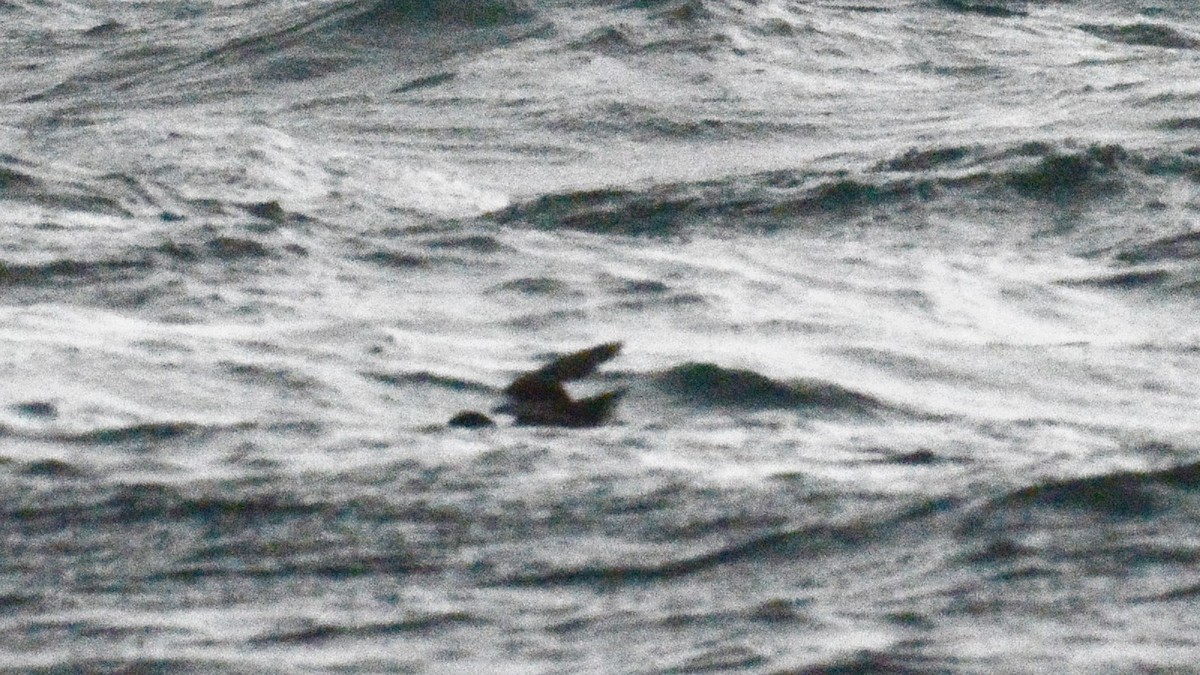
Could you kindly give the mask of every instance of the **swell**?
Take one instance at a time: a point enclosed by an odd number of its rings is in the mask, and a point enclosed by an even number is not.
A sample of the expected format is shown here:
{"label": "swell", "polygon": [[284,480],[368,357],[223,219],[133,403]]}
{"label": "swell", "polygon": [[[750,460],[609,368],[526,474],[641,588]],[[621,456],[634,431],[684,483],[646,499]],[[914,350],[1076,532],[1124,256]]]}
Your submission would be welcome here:
{"label": "swell", "polygon": [[192,212],[198,215],[213,215],[213,204],[204,201],[185,198],[173,187],[155,180],[131,174],[116,172],[101,173],[74,166],[55,165],[52,158],[15,156],[0,153],[0,201],[32,205],[56,210],[123,218],[144,217],[168,220],[179,217],[174,211]]}
{"label": "swell", "polygon": [[[1086,257],[1107,259],[1114,269],[1079,278],[1065,278],[1059,282],[1064,284],[1121,290],[1142,290],[1193,295],[1200,286],[1200,232],[1190,220],[1178,224],[1173,218],[1154,219],[1163,224],[1158,228],[1144,227],[1115,243],[1098,247],[1082,252]],[[1165,229],[1165,233],[1154,232],[1155,229]]]}
{"label": "swell", "polygon": [[399,387],[422,386],[429,386],[448,389],[453,391],[466,392],[466,391],[493,394],[497,392],[495,388],[482,383],[471,380],[441,375],[427,371],[408,372],[392,374],[371,371],[361,373],[366,377],[385,384]]}
{"label": "swell", "polygon": [[[446,513],[362,496],[335,498],[271,481],[216,482],[204,485],[171,485],[154,482],[108,484],[104,476],[54,459],[15,467],[14,478],[4,481],[9,498],[0,508],[0,534],[18,537],[22,543],[6,563],[21,569],[47,546],[52,548],[64,529],[92,534],[77,537],[81,551],[101,541],[144,557],[140,564],[111,579],[112,583],[198,582],[208,579],[259,579],[307,576],[333,578],[420,573],[435,570],[442,553],[439,547],[397,536],[397,524],[407,530],[431,529],[424,537],[436,537]],[[88,569],[90,561],[74,559],[68,552],[58,556],[62,563]]]}
{"label": "swell", "polygon": [[[354,234],[342,235],[303,213],[286,211],[276,202],[247,203],[210,201],[124,222],[115,236],[107,227],[53,223],[0,225],[0,231],[15,238],[0,254],[0,296],[29,301],[71,293],[76,303],[160,310],[173,321],[192,320],[180,309],[198,300],[180,280],[226,283],[230,277],[257,278],[294,274],[298,265],[322,263],[321,254],[344,255],[347,259],[392,273],[419,269],[475,266],[513,253],[498,237],[483,233],[453,231],[430,234],[399,232],[382,240]],[[55,214],[55,220],[70,224],[68,214]],[[332,238],[337,246],[324,247]]]}
{"label": "swell", "polygon": [[740,543],[724,547],[693,557],[645,565],[589,565],[514,575],[498,581],[498,585],[527,586],[593,584],[612,585],[636,584],[670,580],[691,575],[706,570],[752,560],[758,561],[782,558],[792,559],[818,555],[838,546],[852,546],[861,544],[866,540],[867,530],[857,526],[821,526],[771,533]]}
{"label": "swell", "polygon": [[1064,284],[1123,290],[1147,290],[1180,291],[1192,294],[1200,285],[1197,267],[1200,263],[1200,231],[1189,229],[1185,232],[1159,237],[1142,237],[1119,246],[1106,248],[1096,251],[1092,255],[1108,255],[1118,268],[1115,272],[1099,274],[1084,278],[1065,280]]}
{"label": "swell", "polygon": [[150,657],[121,659],[100,657],[76,656],[72,655],[44,666],[26,666],[19,669],[0,668],[0,673],[6,673],[28,675],[54,675],[60,673],[165,673],[169,672],[212,673],[225,672],[229,669],[228,662],[222,659],[212,659],[173,657],[154,658]]}
{"label": "swell", "polygon": [[137,258],[89,260],[63,259],[37,264],[6,263],[0,259],[0,288],[7,285],[36,286],[55,285],[67,280],[74,281],[80,280],[96,282],[105,282],[142,276],[155,267],[147,256]]}
{"label": "swell", "polygon": [[90,258],[78,257],[65,257],[43,262],[7,262],[0,258],[0,287],[17,286],[38,289],[59,289],[67,285],[102,284],[148,277],[155,272],[165,270],[181,270],[208,263],[255,263],[266,260],[302,257],[308,254],[303,248],[291,243],[275,245],[264,241],[259,237],[218,235],[198,243],[182,243],[171,237],[156,245],[134,245],[123,251],[114,252],[107,257]]}
{"label": "swell", "polygon": [[534,571],[507,576],[493,582],[497,585],[528,586],[565,585],[620,585],[653,583],[686,577],[712,569],[749,562],[757,565],[771,560],[790,561],[812,559],[828,555],[843,554],[850,550],[875,544],[886,538],[905,531],[922,521],[954,507],[955,502],[944,500],[930,500],[908,509],[893,517],[876,521],[865,518],[842,524],[821,524],[769,532],[744,541],[731,544],[695,556],[642,565],[630,564],[598,564]]}
{"label": "swell", "polygon": [[[963,513],[955,526],[964,545],[960,561],[977,566],[994,580],[1005,584],[1070,583],[1066,575],[1119,575],[1123,579],[1168,579],[1194,567],[1200,559],[1200,552],[1191,536],[1193,515],[1200,501],[1200,462],[1151,471],[1116,471],[1090,476],[1040,482],[990,498]],[[1160,585],[1131,583],[1127,592],[1133,601],[1170,601],[1188,594],[1187,587],[1162,593]]]}
{"label": "swell", "polygon": [[370,9],[347,22],[345,28],[351,29],[363,26],[420,24],[445,24],[475,27],[491,27],[529,21],[534,15],[531,5],[519,0],[383,0],[374,4]]}
{"label": "swell", "polygon": [[1138,46],[1146,46],[1170,49],[1200,49],[1200,40],[1167,25],[1140,22],[1131,24],[1080,24],[1078,28],[1097,37],[1114,42]]}
{"label": "swell", "polygon": [[[121,425],[103,426],[83,431],[66,431],[44,430],[40,428],[24,428],[20,430],[0,425],[0,437],[11,436],[35,440],[49,441],[61,444],[77,444],[87,446],[97,446],[126,444],[151,445],[179,440],[198,440],[228,429],[245,430],[253,425],[246,424],[227,427],[182,421],[163,421],[159,422],[144,422]],[[53,404],[42,402],[31,402],[13,407],[24,416],[50,421],[59,418],[59,413]],[[49,473],[54,473],[55,461],[50,461],[44,469]],[[21,412],[21,409],[31,409],[37,407],[35,412]]]}
{"label": "swell", "polygon": [[1088,512],[1112,518],[1149,518],[1161,515],[1178,506],[1180,499],[1200,492],[1200,463],[1192,463],[1155,471],[1122,471],[1033,485],[1009,493],[991,503],[988,509],[1004,511],[1026,511],[1032,509],[1047,509],[1059,511]]}
{"label": "swell", "polygon": [[452,629],[457,626],[483,624],[482,620],[464,612],[446,612],[416,616],[398,621],[354,624],[350,625],[319,623],[294,628],[282,627],[252,639],[251,643],[257,646],[308,644],[319,644],[338,639],[366,639]]}
{"label": "swell", "polygon": [[128,443],[146,444],[199,436],[203,434],[215,432],[217,428],[186,422],[162,422],[160,423],[144,423],[121,426],[107,427],[81,433],[52,435],[51,438],[63,442],[90,445],[106,445]]}
{"label": "swell", "polygon": [[862,415],[887,410],[888,406],[872,397],[844,388],[832,383],[816,380],[778,381],[750,370],[726,368],[712,363],[684,363],[654,376],[654,384],[668,394],[692,406],[734,408],[747,410],[785,409],[810,411],[841,412]]}
{"label": "swell", "polygon": [[342,1],[313,15],[299,19],[286,15],[278,20],[280,25],[237,38],[200,56],[195,62],[231,64],[243,59],[290,52],[309,53],[313,48],[333,54],[341,53],[357,63],[362,57],[337,50],[338,44],[356,46],[391,46],[402,50],[406,42],[402,37],[410,31],[460,30],[466,28],[496,28],[529,22],[535,15],[531,6],[518,0],[381,0],[371,3]]}
{"label": "swell", "polygon": [[[375,2],[348,1],[304,7],[263,5],[243,13],[243,23],[213,31],[199,23],[194,30],[160,30],[155,26],[119,31],[121,40],[115,47],[94,46],[101,54],[80,71],[24,97],[22,101],[75,100],[84,110],[119,96],[123,104],[136,97],[144,103],[160,102],[170,104],[248,94],[247,80],[265,84],[310,80],[332,75],[372,61],[374,49],[389,49],[401,55],[407,66],[443,65],[459,54],[475,53],[521,39],[523,26],[536,16],[531,5],[515,0],[379,0]],[[213,46],[211,34],[230,36]],[[106,38],[110,33],[99,33],[91,38]]]}
{"label": "swell", "polygon": [[782,19],[760,23],[732,3],[691,1],[677,2],[647,0],[615,3],[612,21],[595,28],[571,42],[571,49],[597,52],[617,57],[666,53],[711,56],[718,53],[737,53],[731,25],[736,25],[752,33],[769,36],[790,35],[791,24]]}
{"label": "swell", "polygon": [[106,215],[131,216],[131,211],[125,208],[120,199],[111,195],[108,189],[97,189],[77,183],[59,180],[44,180],[37,175],[35,167],[27,166],[20,170],[10,166],[17,161],[10,156],[2,156],[0,160],[11,167],[0,166],[0,200],[21,202],[45,207]]}
{"label": "swell", "polygon": [[713,232],[759,235],[793,231],[809,236],[837,238],[866,236],[927,246],[1013,245],[1105,260],[1112,267],[1091,278],[1064,278],[1061,282],[1118,290],[1150,288],[1189,293],[1197,287],[1200,236],[1186,216],[1198,206],[1193,196],[1200,181],[1200,155],[1193,150],[1136,152],[1119,145],[1067,147],[1038,142],[1007,147],[939,146],[912,149],[856,170],[841,168],[780,170],[705,181],[655,185],[648,188],[604,188],[548,194],[489,213],[483,218],[504,227],[575,230],[620,237],[674,238]]}
{"label": "swell", "polygon": [[239,546],[239,552],[220,559],[172,565],[169,570],[146,575],[146,581],[168,581],[192,583],[208,579],[269,579],[313,576],[329,579],[345,579],[373,575],[404,575],[436,572],[438,568],[420,560],[416,555],[406,551],[371,553],[356,550],[347,543],[336,547],[313,545],[301,550],[288,550],[277,542],[267,546]]}
{"label": "swell", "polygon": [[546,195],[493,212],[488,216],[497,223],[549,229],[571,229],[631,236],[672,236],[694,228],[738,226],[751,232],[833,225],[864,216],[949,201],[983,200],[1018,204],[1031,211],[1044,211],[1047,205],[1105,203],[1143,189],[1152,178],[1200,182],[1200,158],[1187,153],[1137,154],[1117,145],[1070,149],[1043,143],[1027,143],[1015,147],[992,149],[959,146],[913,149],[860,171],[783,170],[694,183],[659,185],[647,190],[613,188]]}
{"label": "swell", "polygon": [[[88,285],[111,289],[111,283],[150,278],[163,271],[181,271],[205,263],[256,265],[266,261],[308,256],[308,250],[295,242],[272,236],[281,225],[304,226],[313,221],[303,214],[284,211],[277,202],[248,203],[189,200],[178,197],[170,189],[119,174],[83,177],[78,180],[44,179],[36,175],[47,168],[26,172],[8,171],[10,183],[20,183],[20,189],[0,192],[0,199],[56,206],[53,220],[35,225],[15,224],[8,227],[15,240],[0,253],[0,288],[55,289]],[[119,214],[126,224],[116,235],[102,227],[72,223],[74,214],[61,212],[64,208],[101,215]]]}
{"label": "swell", "polygon": [[[995,496],[969,507],[966,499],[950,497],[920,502],[887,519],[859,518],[844,523],[824,523],[768,531],[691,556],[645,562],[609,561],[562,566],[535,564],[526,570],[498,577],[491,584],[514,586],[618,586],[667,582],[737,565],[814,560],[822,557],[854,555],[856,549],[880,545],[896,538],[949,525],[962,541],[963,553],[954,560],[984,567],[999,567],[997,579],[1018,581],[1026,576],[1047,573],[1042,567],[1055,560],[1083,558],[1091,570],[1145,566],[1194,566],[1200,556],[1190,539],[1172,538],[1173,528],[1188,528],[1200,489],[1200,462],[1153,471],[1117,471],[1093,476],[1041,482]],[[1158,535],[1135,539],[1119,527],[1121,522],[1156,520]],[[1193,585],[1166,593],[1158,599],[1171,600],[1192,597]],[[1114,539],[1109,532],[1125,532],[1125,536]]]}
{"label": "swell", "polygon": [[1200,231],[1192,231],[1181,234],[1155,239],[1120,251],[1115,255],[1115,259],[1121,262],[1130,264],[1155,263],[1174,260],[1176,261],[1200,259]]}
{"label": "swell", "polygon": [[1028,16],[1028,12],[1016,9],[1011,9],[1003,2],[979,2],[972,0],[938,0],[941,6],[951,11],[967,14],[974,14],[997,18],[1007,18]]}
{"label": "swell", "polygon": [[955,659],[946,659],[925,655],[920,652],[921,643],[917,641],[903,641],[890,649],[860,649],[849,655],[834,657],[799,669],[788,671],[792,675],[852,675],[870,673],[881,675],[944,675],[960,670],[954,666],[959,666]]}

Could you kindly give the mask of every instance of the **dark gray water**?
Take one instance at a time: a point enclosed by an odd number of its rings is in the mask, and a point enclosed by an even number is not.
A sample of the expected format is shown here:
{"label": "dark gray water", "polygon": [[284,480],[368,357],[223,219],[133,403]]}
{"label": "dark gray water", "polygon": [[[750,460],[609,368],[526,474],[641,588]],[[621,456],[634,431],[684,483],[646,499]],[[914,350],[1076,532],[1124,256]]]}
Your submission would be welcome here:
{"label": "dark gray water", "polygon": [[[916,673],[1194,672],[1200,657],[1200,385],[1200,224],[1200,14],[1191,3],[1118,0],[800,2],[779,0],[142,3],[0,1],[0,609],[0,668],[10,672]],[[612,423],[595,429],[447,429],[455,411],[492,408],[510,378],[554,355],[614,339],[626,347],[583,392],[629,387]]]}

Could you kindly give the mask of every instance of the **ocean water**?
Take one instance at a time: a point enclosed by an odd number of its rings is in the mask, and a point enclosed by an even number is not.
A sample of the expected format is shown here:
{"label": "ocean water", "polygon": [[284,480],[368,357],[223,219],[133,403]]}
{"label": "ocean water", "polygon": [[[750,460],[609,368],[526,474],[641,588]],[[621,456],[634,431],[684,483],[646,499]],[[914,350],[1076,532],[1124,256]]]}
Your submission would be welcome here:
{"label": "ocean water", "polygon": [[[1200,7],[1181,0],[308,0],[0,0],[0,670],[7,672],[853,673],[1200,672],[1200,76]],[[629,387],[613,421],[597,429],[448,429],[456,411],[491,409],[510,379],[556,355],[616,339],[625,349],[577,392]]]}

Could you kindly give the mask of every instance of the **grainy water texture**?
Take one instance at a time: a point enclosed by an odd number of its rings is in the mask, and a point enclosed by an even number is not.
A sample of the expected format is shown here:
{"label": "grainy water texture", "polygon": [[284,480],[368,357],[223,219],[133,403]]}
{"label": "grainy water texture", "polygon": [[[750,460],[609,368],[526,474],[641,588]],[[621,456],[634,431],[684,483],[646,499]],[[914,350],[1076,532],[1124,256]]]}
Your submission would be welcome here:
{"label": "grainy water texture", "polygon": [[[6,672],[855,673],[1200,673],[1200,5],[1188,0],[215,0],[0,0],[0,669]],[[513,376],[570,351],[618,339],[625,349],[575,394],[629,387],[611,423],[591,430],[525,427],[447,428],[458,410],[491,410]]]}

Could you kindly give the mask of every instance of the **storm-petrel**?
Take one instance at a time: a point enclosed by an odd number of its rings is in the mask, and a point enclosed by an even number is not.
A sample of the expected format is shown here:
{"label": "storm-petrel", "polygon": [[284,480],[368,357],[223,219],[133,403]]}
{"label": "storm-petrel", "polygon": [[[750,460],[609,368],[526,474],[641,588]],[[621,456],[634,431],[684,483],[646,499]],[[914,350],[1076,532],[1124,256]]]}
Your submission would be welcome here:
{"label": "storm-petrel", "polygon": [[[516,424],[528,426],[553,426],[579,428],[599,426],[608,419],[615,405],[626,392],[623,388],[576,400],[567,392],[562,383],[583,378],[594,372],[598,366],[618,355],[622,345],[618,342],[611,342],[568,354],[559,358],[536,370],[522,374],[504,389],[507,401],[494,410],[514,415]],[[486,415],[473,411],[464,411],[454,416],[449,422],[450,426],[472,428],[491,426],[495,423]]]}

